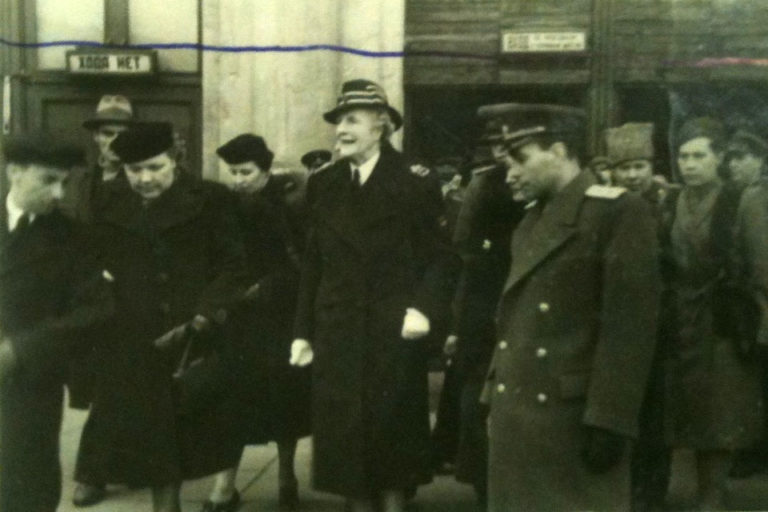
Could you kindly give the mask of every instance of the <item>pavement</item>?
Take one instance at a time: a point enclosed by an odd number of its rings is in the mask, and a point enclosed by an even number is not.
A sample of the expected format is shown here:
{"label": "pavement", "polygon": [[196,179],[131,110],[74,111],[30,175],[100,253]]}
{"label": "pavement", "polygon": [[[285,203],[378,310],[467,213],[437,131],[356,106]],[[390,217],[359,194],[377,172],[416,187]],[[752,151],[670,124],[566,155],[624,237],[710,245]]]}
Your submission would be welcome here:
{"label": "pavement", "polygon": [[[149,490],[131,490],[124,487],[108,487],[108,497],[103,503],[87,508],[75,508],[71,501],[75,485],[73,479],[76,455],[82,428],[88,413],[66,408],[61,436],[61,459],[63,474],[63,491],[59,512],[148,512],[152,510]],[[277,511],[277,450],[274,442],[264,446],[249,446],[244,453],[237,479],[237,487],[241,494],[243,502],[239,512],[260,512]],[[436,477],[433,483],[419,488],[417,495],[410,507],[414,512],[477,512],[477,508],[472,487],[456,482],[452,475]],[[322,512],[343,510],[343,500],[336,496],[312,491],[310,483],[311,437],[299,442],[296,460],[296,470],[299,483],[300,511],[313,511]],[[182,512],[198,512],[212,487],[213,477],[185,482],[182,489]],[[433,407],[442,381],[442,374],[434,373],[429,375]]]}

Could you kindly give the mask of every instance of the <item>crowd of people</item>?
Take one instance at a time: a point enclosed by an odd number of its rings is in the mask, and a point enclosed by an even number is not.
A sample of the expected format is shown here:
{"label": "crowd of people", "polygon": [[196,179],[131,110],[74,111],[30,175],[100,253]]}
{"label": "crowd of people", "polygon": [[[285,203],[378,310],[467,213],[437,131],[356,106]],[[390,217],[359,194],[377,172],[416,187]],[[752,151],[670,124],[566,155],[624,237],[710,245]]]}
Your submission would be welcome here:
{"label": "crowd of people", "polygon": [[[216,474],[204,512],[232,512],[241,504],[234,480],[246,445],[277,442],[280,509],[296,510],[300,496],[294,469],[297,440],[313,435],[312,486],[343,497],[350,512],[397,512],[449,460],[459,481],[473,485],[480,509],[489,511],[664,510],[673,449],[694,450],[697,510],[722,510],[725,480],[768,468],[764,403],[768,387],[768,236],[768,142],[748,127],[728,127],[710,116],[688,119],[672,134],[675,167],[670,177],[658,172],[652,123],[628,123],[605,131],[605,155],[587,160],[585,112],[572,106],[506,103],[480,107],[482,127],[473,155],[456,164],[456,176],[410,164],[388,141],[404,122],[379,85],[360,78],[344,83],[336,105],[322,117],[336,128],[334,151],[316,150],[304,154],[305,176],[271,172],[274,155],[263,136],[241,133],[216,150],[227,169],[221,184],[202,180],[186,169],[171,123],[135,120],[128,98],[106,95],[85,125],[98,148],[98,161],[75,183],[67,183],[72,168],[84,162],[83,150],[37,132],[7,138],[3,144],[9,188],[0,226],[0,506],[4,512],[55,512],[61,491],[58,445],[64,384],[68,386],[71,407],[89,410],[77,456],[75,505],[86,507],[107,499],[108,483],[151,489],[154,512],[179,512],[182,481]],[[436,345],[449,359],[435,429],[430,431],[427,371]]]}

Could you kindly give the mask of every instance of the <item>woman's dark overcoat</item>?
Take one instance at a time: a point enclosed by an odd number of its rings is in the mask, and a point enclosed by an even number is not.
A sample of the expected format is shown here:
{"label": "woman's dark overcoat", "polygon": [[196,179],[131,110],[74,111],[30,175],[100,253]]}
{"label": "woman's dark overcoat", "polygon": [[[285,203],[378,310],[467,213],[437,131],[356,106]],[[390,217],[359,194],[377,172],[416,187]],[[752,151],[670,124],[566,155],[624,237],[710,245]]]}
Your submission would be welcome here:
{"label": "woman's dark overcoat", "polygon": [[399,153],[385,144],[370,178],[360,189],[353,188],[349,163],[341,161],[317,175],[308,240],[300,289],[295,335],[310,340],[314,349],[313,386],[314,485],[317,489],[348,496],[364,497],[383,489],[404,489],[429,481],[429,429],[425,340],[403,340],[401,330],[406,308],[415,307],[434,322],[445,312],[453,286],[449,270],[453,259],[441,229],[442,201],[437,183],[409,172]]}
{"label": "woman's dark overcoat", "polygon": [[229,320],[237,340],[237,354],[238,389],[244,402],[243,427],[244,441],[249,444],[264,443],[271,440],[294,439],[310,434],[310,390],[311,370],[295,368],[288,364],[299,279],[298,253],[303,241],[295,235],[298,227],[293,223],[285,201],[286,183],[282,176],[271,176],[266,186],[256,194],[237,195],[238,218],[245,245],[248,286],[259,284],[257,295],[237,307]]}
{"label": "woman's dark overcoat", "polygon": [[106,266],[114,277],[117,311],[112,330],[102,348],[91,413],[83,431],[77,467],[78,481],[143,485],[159,485],[209,474],[234,465],[238,460],[241,448],[234,433],[230,400],[220,400],[216,406],[191,416],[180,416],[172,375],[178,364],[184,344],[167,351],[158,351],[152,341],[174,327],[189,321],[198,313],[214,321],[242,297],[244,252],[230,193],[217,184],[194,180],[182,174],[162,196],[144,206],[142,198],[127,187],[105,208],[97,222],[96,229],[106,256]]}

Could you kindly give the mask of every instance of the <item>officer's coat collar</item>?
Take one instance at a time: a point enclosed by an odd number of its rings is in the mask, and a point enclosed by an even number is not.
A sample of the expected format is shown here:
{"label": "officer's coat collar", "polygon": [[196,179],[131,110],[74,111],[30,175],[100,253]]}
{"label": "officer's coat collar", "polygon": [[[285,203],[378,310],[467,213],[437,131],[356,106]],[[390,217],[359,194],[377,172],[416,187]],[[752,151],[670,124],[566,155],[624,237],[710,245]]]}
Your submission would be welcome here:
{"label": "officer's coat collar", "polygon": [[576,234],[578,217],[583,203],[586,189],[594,184],[594,178],[589,172],[583,171],[560,192],[553,197],[537,218],[537,208],[530,209],[514,233],[512,244],[512,263],[509,276],[504,288],[504,293],[510,290],[549,256]]}

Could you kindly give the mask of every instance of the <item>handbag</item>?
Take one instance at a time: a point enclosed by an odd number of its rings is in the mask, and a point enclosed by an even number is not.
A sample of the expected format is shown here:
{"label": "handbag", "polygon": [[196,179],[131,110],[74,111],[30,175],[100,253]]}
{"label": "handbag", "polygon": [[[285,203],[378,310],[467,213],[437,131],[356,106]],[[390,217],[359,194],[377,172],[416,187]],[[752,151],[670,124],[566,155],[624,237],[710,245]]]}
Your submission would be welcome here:
{"label": "handbag", "polygon": [[179,363],[173,375],[178,415],[190,415],[210,408],[219,401],[228,388],[228,375],[222,357],[212,346],[212,341],[215,334],[211,331],[203,333],[190,328],[187,332],[187,341]]}

